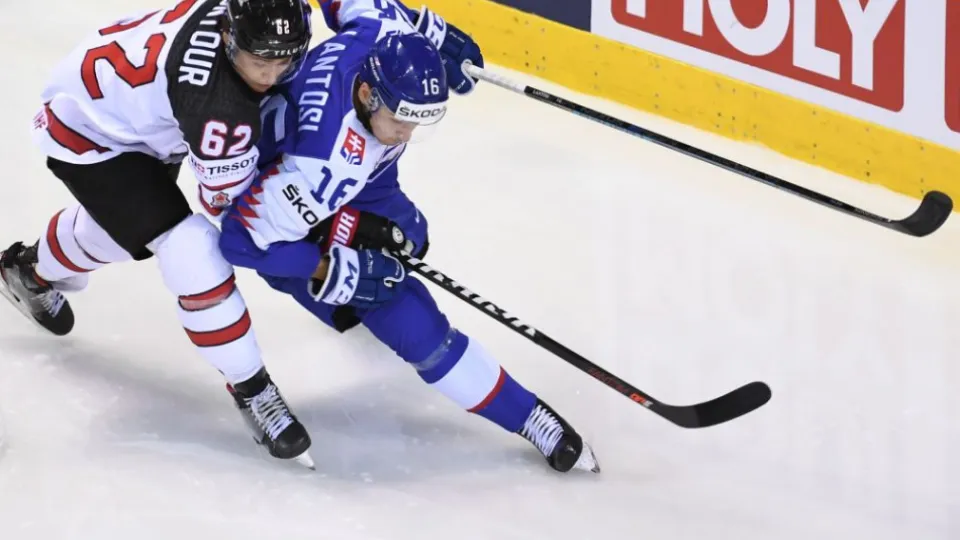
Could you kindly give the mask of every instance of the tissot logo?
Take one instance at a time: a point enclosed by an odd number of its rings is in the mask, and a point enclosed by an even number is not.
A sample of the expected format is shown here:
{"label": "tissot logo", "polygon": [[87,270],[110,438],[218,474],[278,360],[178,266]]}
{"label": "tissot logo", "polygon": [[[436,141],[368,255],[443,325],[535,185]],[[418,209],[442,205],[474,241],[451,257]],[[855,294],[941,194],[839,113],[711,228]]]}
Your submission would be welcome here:
{"label": "tissot logo", "polygon": [[209,166],[207,168],[207,174],[214,175],[225,174],[245,169],[253,165],[256,159],[257,158],[247,158],[243,160],[225,165]]}

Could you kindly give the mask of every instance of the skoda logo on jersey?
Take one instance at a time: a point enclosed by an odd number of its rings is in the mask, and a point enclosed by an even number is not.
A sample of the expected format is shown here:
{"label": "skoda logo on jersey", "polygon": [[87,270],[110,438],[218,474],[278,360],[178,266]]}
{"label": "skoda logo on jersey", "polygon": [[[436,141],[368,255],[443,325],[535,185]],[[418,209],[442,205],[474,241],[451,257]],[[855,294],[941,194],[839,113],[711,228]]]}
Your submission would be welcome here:
{"label": "skoda logo on jersey", "polygon": [[401,101],[394,116],[399,120],[420,125],[430,125],[435,124],[441,120],[445,114],[447,109],[446,104],[413,104],[405,101]]}

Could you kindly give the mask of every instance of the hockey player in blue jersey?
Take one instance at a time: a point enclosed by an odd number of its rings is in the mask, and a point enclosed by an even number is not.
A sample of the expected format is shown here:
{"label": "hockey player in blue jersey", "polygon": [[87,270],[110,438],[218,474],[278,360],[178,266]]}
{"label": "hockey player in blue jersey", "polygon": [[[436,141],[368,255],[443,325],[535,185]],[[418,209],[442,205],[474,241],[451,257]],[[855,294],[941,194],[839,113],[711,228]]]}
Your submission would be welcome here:
{"label": "hockey player in blue jersey", "polygon": [[426,8],[417,13],[394,0],[357,0],[321,3],[327,24],[339,34],[311,50],[298,78],[282,87],[263,105],[264,131],[260,144],[262,175],[232,207],[223,224],[220,246],[225,258],[233,265],[255,269],[272,287],[289,295],[319,319],[341,333],[360,323],[416,370],[420,378],[463,408],[531,441],[555,470],[566,472],[575,469],[600,471],[592,450],[558,413],[511,377],[478,342],[452,326],[421,281],[406,275],[403,266],[387,252],[400,249],[422,258],[428,249],[427,221],[399,188],[397,162],[409,141],[444,118],[450,89],[459,94],[469,93],[475,83],[460,68],[466,61],[482,66],[480,50],[473,40]]}

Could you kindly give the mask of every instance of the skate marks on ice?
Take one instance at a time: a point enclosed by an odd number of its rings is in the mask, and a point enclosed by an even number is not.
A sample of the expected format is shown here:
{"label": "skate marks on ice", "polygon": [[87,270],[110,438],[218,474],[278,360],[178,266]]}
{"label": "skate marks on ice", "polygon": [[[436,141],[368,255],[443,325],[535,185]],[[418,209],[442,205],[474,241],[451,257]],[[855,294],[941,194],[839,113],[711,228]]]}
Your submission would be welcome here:
{"label": "skate marks on ice", "polygon": [[[65,411],[74,426],[63,438],[81,438],[81,459],[150,459],[174,461],[203,469],[211,467],[244,467],[257,476],[282,473],[364,484],[418,482],[430,477],[515,470],[548,470],[540,455],[525,442],[435,397],[398,358],[396,368],[382,368],[361,383],[338,387],[332,374],[333,387],[315,388],[285,384],[281,386],[315,441],[310,451],[317,463],[317,473],[310,473],[290,462],[275,460],[252,442],[217,375],[184,376],[164,370],[155,359],[137,361],[122,354],[106,351],[80,341],[11,336],[4,338],[4,356],[22,358],[10,377],[36,381],[35,402],[22,405],[35,412]],[[178,358],[169,363],[190,363],[190,358]]]}
{"label": "skate marks on ice", "polygon": [[[23,538],[88,538],[100,530],[108,539],[136,529],[139,539],[161,538],[171,531],[214,534],[228,523],[234,538],[325,538],[318,527],[334,538],[448,538],[454,531],[462,539],[623,535],[641,526],[664,537],[697,538],[823,537],[832,531],[867,532],[876,539],[898,538],[912,531],[895,520],[865,526],[865,516],[828,495],[817,496],[822,485],[794,484],[790,490],[774,489],[784,479],[773,467],[745,468],[734,448],[712,441],[709,461],[685,434],[637,419],[632,408],[616,407],[613,418],[599,419],[589,430],[607,467],[606,474],[565,476],[552,473],[528,443],[454,407],[433,394],[402,362],[384,354],[372,359],[345,354],[343,359],[328,358],[282,386],[314,438],[318,472],[312,473],[295,464],[278,463],[256,449],[217,377],[203,362],[130,354],[130,345],[108,343],[6,335],[0,357],[7,378],[24,388],[11,396],[11,454],[0,465],[0,520],[28,532]],[[367,347],[369,336],[355,333],[341,352]],[[44,512],[65,516],[62,523],[41,523]],[[810,524],[802,516],[828,516],[829,525]],[[419,524],[425,514],[451,517]],[[144,536],[144,522],[159,524]],[[303,351],[316,350],[316,341],[303,344]],[[359,364],[360,373],[345,373],[352,364]],[[287,351],[283,357],[297,358],[299,350]],[[757,536],[741,536],[744,530],[760,531]],[[651,445],[649,439],[662,437],[662,445]],[[713,433],[739,429],[733,424]],[[600,399],[620,403],[615,395]],[[700,518],[688,519],[692,507]]]}
{"label": "skate marks on ice", "polygon": [[[168,538],[183,534],[219,537],[226,526],[232,538],[388,538],[447,539],[453,530],[463,539],[536,537],[528,528],[547,520],[552,536],[569,527],[585,532],[594,519],[571,512],[561,521],[547,519],[557,508],[542,501],[555,496],[576,507],[588,506],[602,484],[589,481],[595,475],[565,476],[552,472],[529,444],[435,397],[403,362],[391,358],[369,373],[370,362],[352,357],[319,368],[283,386],[313,436],[318,472],[310,472],[293,463],[281,464],[256,449],[215,373],[188,358],[133,357],[129,343],[86,343],[76,338],[55,339],[4,335],[0,357],[5,379],[0,390],[13,392],[11,455],[0,464],[0,519],[14,538]],[[491,520],[477,498],[513,517]],[[362,374],[343,376],[348,364],[360,362]],[[591,489],[566,493],[560,487],[580,484]],[[315,380],[348,380],[344,385],[317,385]],[[425,514],[451,517],[423,523]]]}

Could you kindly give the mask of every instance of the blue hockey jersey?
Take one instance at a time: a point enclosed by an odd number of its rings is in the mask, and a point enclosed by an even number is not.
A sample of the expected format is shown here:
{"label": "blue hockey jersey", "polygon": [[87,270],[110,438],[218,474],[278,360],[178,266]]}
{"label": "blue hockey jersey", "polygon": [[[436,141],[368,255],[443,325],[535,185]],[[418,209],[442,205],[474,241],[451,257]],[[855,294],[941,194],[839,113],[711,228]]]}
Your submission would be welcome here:
{"label": "blue hockey jersey", "polygon": [[347,204],[395,162],[405,150],[405,144],[388,147],[380,143],[360,122],[354,109],[352,88],[363,60],[378,40],[391,33],[413,33],[417,14],[396,0],[344,0],[321,2],[321,9],[328,26],[339,33],[310,51],[298,76],[280,87],[261,107],[262,135],[258,144],[262,174],[235,203],[223,224],[221,248],[228,261],[235,265],[253,268],[268,276],[310,278],[322,258],[321,247],[305,239],[312,228]]}

